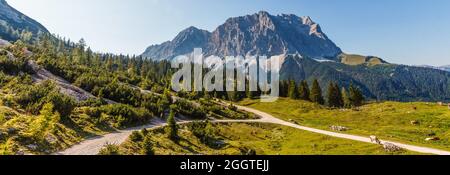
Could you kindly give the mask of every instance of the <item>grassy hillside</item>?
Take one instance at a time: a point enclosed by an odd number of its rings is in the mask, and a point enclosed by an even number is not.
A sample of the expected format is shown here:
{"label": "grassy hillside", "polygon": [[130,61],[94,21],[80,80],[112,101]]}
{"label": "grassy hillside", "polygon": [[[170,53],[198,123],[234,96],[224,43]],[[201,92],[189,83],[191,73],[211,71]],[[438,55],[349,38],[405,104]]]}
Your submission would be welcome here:
{"label": "grassy hillside", "polygon": [[41,110],[41,114],[35,115],[21,113],[9,107],[4,106],[0,106],[0,155],[29,154],[51,154],[51,153],[68,147],[81,141],[87,137],[104,134],[113,130],[106,126],[102,127],[95,119],[91,119],[85,114],[73,114],[70,119],[61,120],[61,115],[53,110],[53,104],[45,107]]}
{"label": "grassy hillside", "polygon": [[341,54],[339,57],[341,61],[341,63],[349,65],[359,65],[366,64],[370,66],[379,65],[379,64],[383,64],[385,62],[381,59],[376,57],[369,57],[360,55],[348,54]]}
{"label": "grassy hillside", "polygon": [[172,108],[176,114],[189,118],[204,119],[208,117],[227,118],[250,118],[254,116],[233,109],[221,106],[206,100],[199,101],[195,103],[185,100],[173,100],[170,92],[166,89],[170,72],[167,62],[154,62],[135,57],[133,58],[117,55],[93,53],[90,49],[86,49],[83,41],[77,44],[68,41],[58,40],[49,36],[42,36],[38,43],[32,45],[19,41],[9,46],[0,48],[0,154],[48,154],[61,150],[92,136],[104,134],[119,129],[146,124],[158,117],[165,118]]}
{"label": "grassy hillside", "polygon": [[179,141],[173,141],[167,138],[167,134],[163,128],[152,130],[145,133],[134,133],[132,137],[118,148],[120,154],[143,154],[145,145],[151,145],[153,152],[158,155],[179,155],[190,154],[215,155],[240,155],[245,154],[270,155],[369,155],[402,154],[415,154],[407,151],[392,153],[385,152],[382,146],[325,136],[304,131],[292,128],[267,124],[210,124],[211,126],[205,127],[209,135],[207,140],[194,134],[190,125],[182,126],[179,132],[180,137]]}
{"label": "grassy hillside", "polygon": [[[285,99],[283,98],[273,103],[261,103],[257,100],[245,100],[239,104],[251,107],[266,112],[284,120],[293,120],[302,125],[318,128],[326,130],[330,130],[330,126],[344,126],[351,129],[345,133],[355,134],[365,136],[375,135],[388,140],[396,141],[450,150],[450,110],[445,106],[439,106],[435,103],[420,103],[422,102],[411,103],[389,102],[368,104],[358,109],[330,109],[305,101]],[[426,141],[425,139],[432,137],[439,137],[440,141]]]}

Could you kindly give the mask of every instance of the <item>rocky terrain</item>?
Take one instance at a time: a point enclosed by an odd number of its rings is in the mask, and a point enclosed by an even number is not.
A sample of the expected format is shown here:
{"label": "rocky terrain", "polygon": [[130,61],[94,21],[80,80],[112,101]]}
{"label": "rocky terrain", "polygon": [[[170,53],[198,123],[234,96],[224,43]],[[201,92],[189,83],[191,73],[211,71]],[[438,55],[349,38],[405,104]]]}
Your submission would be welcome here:
{"label": "rocky terrain", "polygon": [[11,44],[7,41],[0,39],[0,47],[4,47],[9,45]]}
{"label": "rocky terrain", "polygon": [[166,42],[160,45],[155,45],[148,47],[146,51],[141,55],[157,60],[170,59],[176,56],[186,54],[192,52],[194,48],[202,48],[206,56],[213,55],[221,56],[240,55],[264,55],[271,56],[283,54],[301,54],[299,55],[315,58],[329,58],[333,59],[343,52],[329,39],[318,24],[312,21],[310,17],[299,17],[295,15],[286,15],[286,14],[275,16],[263,11],[256,14],[232,18],[229,19],[212,32],[207,31],[191,27],[183,31],[171,41]]}

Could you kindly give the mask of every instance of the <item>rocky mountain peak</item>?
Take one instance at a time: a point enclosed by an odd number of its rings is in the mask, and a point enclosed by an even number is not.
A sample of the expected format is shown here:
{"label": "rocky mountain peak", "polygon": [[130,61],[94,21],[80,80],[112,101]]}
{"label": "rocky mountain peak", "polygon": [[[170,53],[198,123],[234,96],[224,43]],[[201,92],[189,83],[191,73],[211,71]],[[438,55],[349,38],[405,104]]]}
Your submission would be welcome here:
{"label": "rocky mountain peak", "polygon": [[310,16],[302,16],[304,17],[300,17],[302,21],[303,24],[307,25],[311,25],[315,24],[311,18]]}
{"label": "rocky mountain peak", "polygon": [[187,41],[188,42],[195,40],[206,40],[208,36],[209,38],[210,33],[208,31],[199,29],[195,27],[192,26],[184,30],[177,35],[173,41],[176,43],[180,44]]}
{"label": "rocky mountain peak", "polygon": [[[179,50],[187,51],[185,54],[192,52],[194,48],[192,46],[202,47],[206,55],[228,56],[243,55],[265,55],[270,56],[284,54],[301,54],[299,55],[315,58],[334,58],[343,52],[322,32],[319,25],[313,21],[310,17],[301,17],[291,14],[286,14],[274,16],[265,11],[261,11],[254,14],[243,16],[230,18],[223,24],[219,26],[212,32],[201,30],[194,27],[190,27],[182,32],[172,41],[158,45],[149,47],[143,54],[143,56],[155,59],[170,59],[176,56],[173,51],[166,48],[179,48]],[[178,54],[183,52],[175,52]]]}

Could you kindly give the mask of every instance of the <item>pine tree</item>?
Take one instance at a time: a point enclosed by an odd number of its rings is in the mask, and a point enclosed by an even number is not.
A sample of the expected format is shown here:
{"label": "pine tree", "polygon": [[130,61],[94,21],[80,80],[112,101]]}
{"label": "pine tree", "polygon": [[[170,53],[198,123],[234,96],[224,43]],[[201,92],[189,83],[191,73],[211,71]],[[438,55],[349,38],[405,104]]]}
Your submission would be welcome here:
{"label": "pine tree", "polygon": [[234,84],[233,90],[228,92],[229,99],[234,102],[236,102],[240,100],[239,95],[237,91],[237,82],[235,79]]}
{"label": "pine tree", "polygon": [[250,82],[247,78],[246,83],[246,94],[247,98],[251,99],[255,98],[256,94],[255,93],[257,92],[251,91],[250,90]]}
{"label": "pine tree", "polygon": [[300,83],[299,88],[299,97],[300,99],[310,101],[310,97],[309,86],[306,80],[304,80]]}
{"label": "pine tree", "polygon": [[316,78],[313,82],[313,85],[312,85],[310,93],[311,93],[311,98],[310,96],[311,101],[322,105],[324,104],[324,100],[322,95],[322,91],[318,81]]}
{"label": "pine tree", "polygon": [[335,83],[330,82],[328,86],[327,98],[328,102],[328,106],[331,107],[335,107],[340,108],[344,106],[343,98],[342,97],[342,93],[340,90],[339,86]]}
{"label": "pine tree", "polygon": [[348,91],[343,87],[341,91],[343,102],[345,108],[347,108],[351,107],[351,104],[350,99],[348,93]]}
{"label": "pine tree", "polygon": [[145,138],[143,142],[142,141],[142,146],[141,151],[143,155],[154,155],[153,145],[151,141],[152,140],[148,138],[150,137],[145,137],[145,134],[144,136]]}
{"label": "pine tree", "polygon": [[338,84],[336,82],[334,86],[334,87],[336,95],[336,107],[342,108],[343,106],[344,108],[344,102],[342,92],[341,93],[340,88]]}
{"label": "pine tree", "polygon": [[287,97],[287,89],[288,87],[286,85],[284,80],[282,80],[281,79],[279,88],[280,90],[280,97]]}
{"label": "pine tree", "polygon": [[176,140],[178,137],[178,128],[177,124],[175,120],[175,115],[176,115],[174,110],[172,106],[171,109],[170,114],[167,120],[168,131],[168,137],[172,140]]}
{"label": "pine tree", "polygon": [[356,87],[352,84],[351,83],[349,90],[350,104],[351,102],[352,107],[357,107],[361,106],[364,102],[364,97],[360,89]]}
{"label": "pine tree", "polygon": [[296,83],[294,80],[291,80],[289,84],[289,94],[288,92],[289,98],[294,99],[298,99],[299,95],[298,97],[298,91]]}
{"label": "pine tree", "polygon": [[328,106],[331,107],[337,107],[337,98],[335,86],[333,82],[330,82],[327,89],[327,98]]}

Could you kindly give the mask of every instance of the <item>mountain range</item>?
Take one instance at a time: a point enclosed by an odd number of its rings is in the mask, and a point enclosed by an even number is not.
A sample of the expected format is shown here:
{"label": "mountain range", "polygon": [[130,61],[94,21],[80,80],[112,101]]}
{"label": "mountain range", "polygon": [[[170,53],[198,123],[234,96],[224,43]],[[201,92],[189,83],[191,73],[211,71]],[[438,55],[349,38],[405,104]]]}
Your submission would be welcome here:
{"label": "mountain range", "polygon": [[386,63],[374,65],[365,64],[357,65],[350,65],[332,61],[328,61],[320,62],[316,60],[292,55],[288,55],[284,60],[280,71],[281,79],[288,80],[292,79],[298,81],[307,79],[310,83],[314,79],[318,79],[324,92],[326,92],[326,88],[329,82],[337,82],[342,86],[347,87],[352,83],[361,89],[368,99],[402,101],[450,101],[450,72],[434,69],[404,65],[388,64]]}
{"label": "mountain range", "polygon": [[230,18],[224,23],[211,32],[193,27],[190,27],[184,30],[172,40],[161,44],[148,47],[142,55],[156,60],[169,59],[179,55],[183,55],[192,52],[194,48],[202,48],[205,56],[214,55],[220,56],[241,55],[264,55],[269,56],[285,54],[301,54],[299,55],[315,58],[334,58],[342,53],[341,49],[334,44],[322,31],[320,26],[308,17],[300,17],[293,15],[271,15],[267,12],[262,11],[256,14],[232,18]]}
{"label": "mountain range", "polygon": [[438,68],[442,70],[449,71],[450,73],[450,65],[446,65],[448,66],[442,66]]}
{"label": "mountain range", "polygon": [[[328,37],[322,30],[319,24],[315,23],[310,17],[299,17],[295,15],[273,15],[262,11],[255,14],[231,18],[211,32],[193,27],[185,29],[171,41],[148,47],[142,56],[157,60],[166,60],[178,55],[188,54],[195,48],[202,48],[205,55],[215,55],[219,56],[230,55],[264,55],[269,56],[285,54],[280,71],[282,80],[294,80],[298,81],[318,79],[325,93],[328,82],[336,82],[345,87],[353,83],[362,90],[367,98],[379,100],[418,101],[450,101],[450,72],[445,71],[450,67],[444,67],[440,69],[391,64],[380,58],[372,56],[365,56],[343,53],[341,49],[333,42]],[[46,28],[34,20],[21,13],[10,6],[4,0],[0,0],[0,39],[12,42],[20,38],[20,32],[29,31],[35,36],[41,32],[49,32]]]}
{"label": "mountain range", "polygon": [[152,45],[146,49],[142,56],[156,60],[169,60],[176,56],[190,53],[196,48],[202,48],[205,56],[212,55],[222,56],[227,55],[264,55],[269,56],[285,54],[280,71],[282,80],[293,80],[297,81],[318,79],[325,92],[328,82],[338,82],[341,86],[348,87],[351,83],[355,84],[363,91],[365,96],[371,99],[383,100],[416,101],[450,100],[450,73],[438,69],[391,64],[378,57],[343,53],[341,49],[323,32],[320,26],[309,17],[300,17],[292,14],[272,15],[267,12],[262,11],[255,14],[231,18],[211,32],[193,27],[189,27],[178,34],[173,40],[157,45]]}
{"label": "mountain range", "polygon": [[0,39],[10,41],[14,41],[21,38],[24,32],[31,32],[32,37],[36,37],[41,32],[47,33],[49,32],[45,27],[35,20],[30,18],[12,7],[4,0],[0,0]]}
{"label": "mountain range", "polygon": [[430,68],[434,69],[441,70],[445,71],[450,72],[450,65],[442,66],[433,66],[425,65],[423,66],[419,66],[421,67]]}

